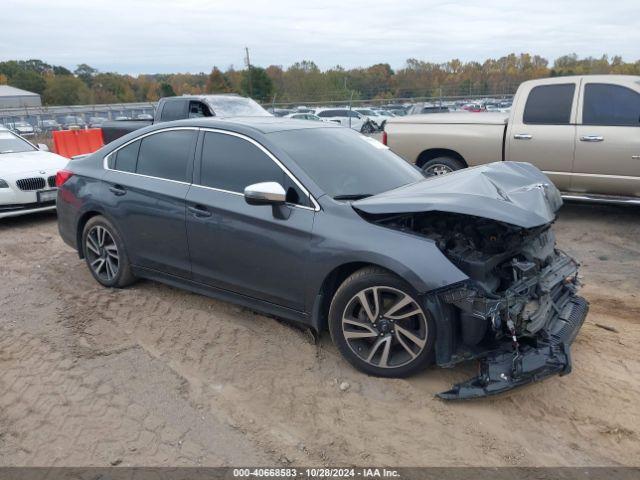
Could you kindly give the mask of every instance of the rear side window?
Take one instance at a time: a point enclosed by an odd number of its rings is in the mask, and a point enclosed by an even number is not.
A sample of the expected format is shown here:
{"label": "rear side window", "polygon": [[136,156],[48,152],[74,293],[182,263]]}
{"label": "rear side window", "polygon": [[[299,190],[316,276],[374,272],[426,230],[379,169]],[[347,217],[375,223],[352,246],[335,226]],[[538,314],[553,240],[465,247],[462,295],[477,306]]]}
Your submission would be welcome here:
{"label": "rear side window", "polygon": [[118,151],[116,155],[114,169],[126,172],[136,172],[136,165],[141,141],[139,140],[124,147]]}
{"label": "rear side window", "polygon": [[527,124],[541,124],[564,125],[570,123],[571,110],[575,91],[575,84],[560,84],[558,85],[548,85],[535,87],[530,91],[524,110],[523,122]]}
{"label": "rear side window", "polygon": [[640,94],[628,88],[618,85],[590,83],[585,85],[584,94],[583,124],[590,125],[633,126],[640,126]]}
{"label": "rear side window", "polygon": [[159,133],[143,138],[139,150],[136,173],[144,175],[183,182],[187,180],[187,172],[195,131],[191,130],[173,130]]}
{"label": "rear side window", "polygon": [[186,118],[186,101],[182,100],[170,100],[166,101],[163,107],[161,115],[161,121],[167,121],[178,120]]}
{"label": "rear side window", "polygon": [[287,202],[308,206],[308,200],[282,169],[267,155],[258,147],[246,140],[235,136],[210,132],[206,132],[204,138],[200,178],[200,183],[205,186],[233,192],[242,193],[247,186],[262,182],[279,182],[287,192]]}
{"label": "rear side window", "polygon": [[189,104],[189,113],[188,118],[196,118],[207,117],[211,116],[210,112],[206,105],[201,102],[197,101],[191,101]]}

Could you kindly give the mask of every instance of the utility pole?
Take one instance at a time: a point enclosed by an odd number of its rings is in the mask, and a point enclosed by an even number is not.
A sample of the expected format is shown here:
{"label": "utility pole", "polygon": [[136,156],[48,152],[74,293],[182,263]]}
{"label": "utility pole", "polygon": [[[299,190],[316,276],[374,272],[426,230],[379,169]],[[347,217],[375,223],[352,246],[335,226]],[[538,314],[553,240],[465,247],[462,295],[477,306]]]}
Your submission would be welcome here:
{"label": "utility pole", "polygon": [[248,69],[248,80],[249,96],[253,98],[252,89],[252,81],[251,66],[248,47],[245,47],[246,56],[245,58],[245,62]]}

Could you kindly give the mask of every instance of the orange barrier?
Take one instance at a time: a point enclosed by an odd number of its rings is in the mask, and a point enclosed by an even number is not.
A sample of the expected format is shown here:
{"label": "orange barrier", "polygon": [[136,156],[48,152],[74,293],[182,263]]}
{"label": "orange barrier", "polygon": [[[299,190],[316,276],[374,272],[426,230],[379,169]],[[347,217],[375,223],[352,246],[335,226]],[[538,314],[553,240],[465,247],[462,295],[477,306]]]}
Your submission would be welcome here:
{"label": "orange barrier", "polygon": [[58,154],[65,157],[70,158],[77,155],[92,153],[96,151],[104,145],[102,130],[98,129],[67,130],[53,131],[54,151]]}

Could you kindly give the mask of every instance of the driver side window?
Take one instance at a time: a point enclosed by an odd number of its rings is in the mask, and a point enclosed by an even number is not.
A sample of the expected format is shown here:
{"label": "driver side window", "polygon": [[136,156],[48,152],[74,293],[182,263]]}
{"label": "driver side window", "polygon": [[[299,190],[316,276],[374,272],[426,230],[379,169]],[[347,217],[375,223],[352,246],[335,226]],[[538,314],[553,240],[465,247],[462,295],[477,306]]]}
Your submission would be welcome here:
{"label": "driver side window", "polygon": [[309,206],[309,199],[277,164],[257,146],[242,138],[226,134],[205,131],[202,152],[200,179],[201,185],[231,192],[242,193],[247,186],[262,182],[276,182],[281,184],[287,192],[287,202],[293,204],[304,206]]}

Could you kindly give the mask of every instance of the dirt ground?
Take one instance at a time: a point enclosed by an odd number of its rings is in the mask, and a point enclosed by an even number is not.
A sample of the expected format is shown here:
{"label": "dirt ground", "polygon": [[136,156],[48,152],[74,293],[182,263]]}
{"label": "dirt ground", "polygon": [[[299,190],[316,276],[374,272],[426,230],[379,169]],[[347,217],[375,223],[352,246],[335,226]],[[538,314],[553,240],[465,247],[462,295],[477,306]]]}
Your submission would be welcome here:
{"label": "dirt ground", "polygon": [[640,240],[640,209],[570,205],[563,208],[556,227],[560,246],[583,262],[584,292],[592,309],[573,347],[574,371],[569,376],[552,378],[500,397],[461,403],[447,403],[434,398],[435,393],[475,373],[473,363],[448,370],[432,369],[410,379],[397,380],[371,378],[357,372],[341,359],[326,334],[316,346],[303,331],[239,307],[145,280],[126,290],[104,290],[92,279],[84,263],[59,239],[54,213],[0,221],[0,465],[80,466],[129,465],[289,465],[494,466],[637,465],[640,457]]}

